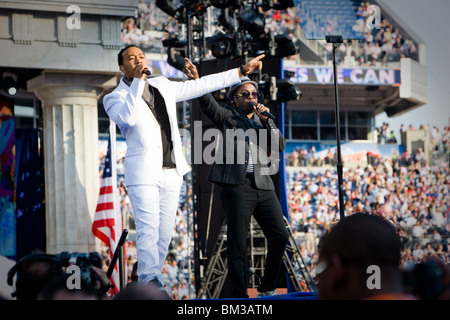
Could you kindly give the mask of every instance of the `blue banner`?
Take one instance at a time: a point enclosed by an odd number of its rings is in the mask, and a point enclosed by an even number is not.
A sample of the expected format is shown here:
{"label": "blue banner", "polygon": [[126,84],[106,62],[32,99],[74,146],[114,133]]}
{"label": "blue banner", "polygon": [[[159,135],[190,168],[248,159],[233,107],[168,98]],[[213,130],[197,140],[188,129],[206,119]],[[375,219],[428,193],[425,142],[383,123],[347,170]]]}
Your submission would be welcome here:
{"label": "blue banner", "polygon": [[[366,85],[389,86],[399,86],[401,83],[401,72],[400,68],[339,68],[337,78],[339,84],[348,85]],[[331,67],[307,66],[302,67],[286,67],[284,70],[293,72],[293,76],[288,79],[291,81],[300,84],[327,84],[332,85],[334,80],[333,77],[333,70]]]}
{"label": "blue banner", "polygon": [[16,129],[16,216],[17,248],[17,259],[29,254],[36,249],[45,251],[45,244],[42,244],[42,239],[41,230],[44,223],[44,214],[42,206],[42,201],[44,197],[44,190],[41,169],[41,161],[39,156],[38,137],[38,129]]}

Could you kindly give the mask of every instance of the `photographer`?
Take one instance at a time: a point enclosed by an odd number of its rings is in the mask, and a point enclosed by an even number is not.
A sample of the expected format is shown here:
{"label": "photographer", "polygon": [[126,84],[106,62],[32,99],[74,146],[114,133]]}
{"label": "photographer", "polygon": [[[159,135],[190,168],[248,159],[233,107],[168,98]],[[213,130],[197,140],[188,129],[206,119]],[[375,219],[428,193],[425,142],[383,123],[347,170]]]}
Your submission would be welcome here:
{"label": "photographer", "polygon": [[[17,272],[15,287],[16,291],[11,294],[19,300],[56,299],[80,299],[80,297],[99,299],[103,297],[110,287],[106,274],[100,267],[92,264],[93,257],[96,258],[97,253],[85,254],[81,254],[81,257],[87,257],[91,258],[86,260],[78,258],[78,254],[72,254],[64,253],[60,255],[54,255],[43,253],[33,253],[22,258],[9,270],[7,279],[8,285],[13,286],[13,279]],[[71,257],[73,264],[80,268],[80,284],[79,288],[69,288],[71,274],[66,274],[63,269],[69,265],[67,257]]]}
{"label": "photographer", "polygon": [[109,289],[109,281],[104,271],[97,267],[91,265],[91,269],[102,281],[97,280],[94,284],[86,283],[88,282],[81,278],[80,289],[69,289],[70,275],[66,274],[61,278],[51,281],[42,289],[37,297],[37,300],[99,300],[106,299],[106,293]]}

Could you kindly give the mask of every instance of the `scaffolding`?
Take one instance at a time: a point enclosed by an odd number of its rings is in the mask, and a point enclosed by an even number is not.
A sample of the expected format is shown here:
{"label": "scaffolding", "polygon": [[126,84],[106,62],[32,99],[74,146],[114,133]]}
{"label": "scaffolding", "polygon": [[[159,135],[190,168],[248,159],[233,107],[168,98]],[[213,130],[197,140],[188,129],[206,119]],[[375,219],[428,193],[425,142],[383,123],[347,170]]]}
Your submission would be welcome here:
{"label": "scaffolding", "polygon": [[[228,273],[226,252],[227,236],[227,226],[225,221],[221,228],[215,248],[206,268],[204,276],[201,281],[201,287],[197,292],[197,299],[217,299],[220,295]],[[299,292],[309,291],[313,293],[317,291],[316,285],[307,268],[302,256],[298,245],[296,242],[289,224],[288,220],[284,218],[285,224],[289,234],[289,241],[283,257],[283,262],[286,273],[293,287],[294,291]],[[250,224],[248,239],[249,273],[249,286],[253,288],[257,287],[260,279],[264,276],[265,259],[267,251],[267,241],[259,225],[253,217]]]}

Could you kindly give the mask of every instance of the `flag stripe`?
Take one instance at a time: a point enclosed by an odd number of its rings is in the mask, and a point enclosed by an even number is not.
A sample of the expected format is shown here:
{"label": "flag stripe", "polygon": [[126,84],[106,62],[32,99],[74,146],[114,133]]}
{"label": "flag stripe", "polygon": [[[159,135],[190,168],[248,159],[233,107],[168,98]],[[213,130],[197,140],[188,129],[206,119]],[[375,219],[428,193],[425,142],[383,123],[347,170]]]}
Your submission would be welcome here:
{"label": "flag stripe", "polygon": [[98,203],[113,203],[114,199],[114,198],[113,194],[102,194],[104,195],[100,195],[98,199]]}
{"label": "flag stripe", "polygon": [[[113,147],[111,143],[115,143],[110,133],[107,154],[105,160],[105,165],[102,178],[101,185],[99,192],[99,196],[92,226],[92,231],[95,236],[109,247],[110,257],[112,259],[117,246],[117,242],[123,229],[120,210],[116,198],[116,194],[114,184],[118,183],[114,180],[115,176],[113,173],[115,169],[115,161],[112,161],[113,157],[111,155]],[[116,295],[119,291],[119,273],[118,262],[116,264],[110,280],[113,287],[111,290],[111,295]]]}
{"label": "flag stripe", "polygon": [[108,203],[98,203],[97,206],[96,211],[103,211],[110,210],[114,210],[114,203],[110,202],[106,202]]}
{"label": "flag stripe", "polygon": [[110,184],[109,186],[102,186],[100,190],[100,195],[111,194],[113,192],[113,188]]}

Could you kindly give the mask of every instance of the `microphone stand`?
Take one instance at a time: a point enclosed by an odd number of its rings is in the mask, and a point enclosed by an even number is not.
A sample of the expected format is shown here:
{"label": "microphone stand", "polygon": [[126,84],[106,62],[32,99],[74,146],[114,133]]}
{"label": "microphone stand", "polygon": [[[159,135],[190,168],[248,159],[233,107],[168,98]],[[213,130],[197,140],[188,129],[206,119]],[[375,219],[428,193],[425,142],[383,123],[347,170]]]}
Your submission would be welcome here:
{"label": "microphone stand", "polygon": [[336,55],[336,50],[339,45],[343,42],[343,37],[339,35],[328,35],[325,37],[327,43],[332,43],[333,47],[333,71],[334,85],[335,111],[336,133],[336,138],[337,146],[336,144],[337,164],[338,187],[339,201],[339,211],[341,220],[345,217],[344,208],[344,198],[343,194],[344,190],[343,183],[343,166],[341,157],[340,134],[340,120],[339,113],[338,90],[337,72]]}
{"label": "microphone stand", "polygon": [[111,278],[113,272],[118,259],[119,259],[119,287],[121,291],[125,286],[125,272],[124,265],[123,246],[128,234],[128,230],[124,229],[119,240],[115,251],[109,267],[106,274],[107,274],[108,279]]}

